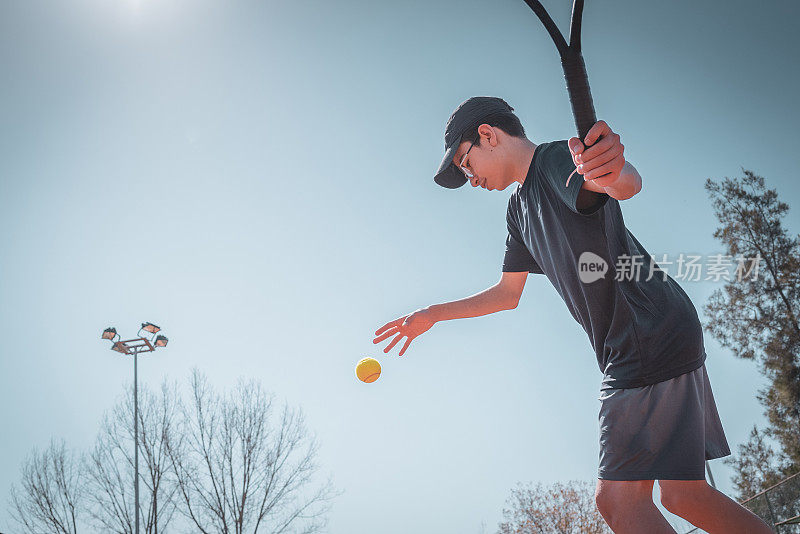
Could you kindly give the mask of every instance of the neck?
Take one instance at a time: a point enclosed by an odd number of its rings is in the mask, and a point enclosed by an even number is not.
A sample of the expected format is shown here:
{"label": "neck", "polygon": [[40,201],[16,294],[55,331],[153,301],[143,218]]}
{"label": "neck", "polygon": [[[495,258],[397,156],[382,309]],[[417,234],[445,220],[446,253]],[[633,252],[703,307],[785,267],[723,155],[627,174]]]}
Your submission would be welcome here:
{"label": "neck", "polygon": [[527,139],[519,139],[512,151],[512,172],[513,180],[523,184],[527,176],[533,157],[537,145]]}

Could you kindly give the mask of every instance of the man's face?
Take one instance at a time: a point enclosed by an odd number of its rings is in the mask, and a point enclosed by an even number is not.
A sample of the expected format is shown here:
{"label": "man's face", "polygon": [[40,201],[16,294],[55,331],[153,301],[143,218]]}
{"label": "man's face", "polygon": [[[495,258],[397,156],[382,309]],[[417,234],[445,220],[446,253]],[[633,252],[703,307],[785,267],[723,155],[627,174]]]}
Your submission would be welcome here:
{"label": "man's face", "polygon": [[478,141],[473,144],[468,140],[461,143],[453,159],[454,165],[466,167],[474,176],[467,181],[474,187],[480,187],[490,190],[503,190],[512,182],[505,175],[505,170],[503,154],[503,148],[500,144],[499,131],[485,124],[480,126],[478,130],[480,137]]}

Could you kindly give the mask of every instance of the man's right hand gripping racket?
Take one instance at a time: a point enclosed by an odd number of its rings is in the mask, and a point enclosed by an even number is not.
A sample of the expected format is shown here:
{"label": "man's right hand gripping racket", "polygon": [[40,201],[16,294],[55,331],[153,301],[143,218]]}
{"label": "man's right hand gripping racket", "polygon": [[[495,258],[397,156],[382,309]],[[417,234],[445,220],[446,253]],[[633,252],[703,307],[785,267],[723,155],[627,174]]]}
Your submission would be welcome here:
{"label": "man's right hand gripping racket", "polygon": [[549,33],[559,53],[579,139],[583,141],[593,125],[597,122],[581,48],[581,23],[584,0],[574,0],[570,25],[569,44],[565,39],[541,3],[537,0],[525,0],[528,6],[533,10]]}

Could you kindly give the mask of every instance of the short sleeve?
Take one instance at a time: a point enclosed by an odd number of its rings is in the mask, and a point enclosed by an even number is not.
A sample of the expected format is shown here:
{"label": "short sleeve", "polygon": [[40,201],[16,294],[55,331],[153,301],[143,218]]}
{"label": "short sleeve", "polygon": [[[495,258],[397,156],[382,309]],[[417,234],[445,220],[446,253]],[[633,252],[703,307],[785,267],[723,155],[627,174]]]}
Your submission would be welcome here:
{"label": "short sleeve", "polygon": [[509,223],[508,228],[509,233],[506,239],[505,253],[503,263],[502,272],[519,272],[526,271],[537,274],[544,274],[540,267],[534,259],[522,240],[515,226]]}
{"label": "short sleeve", "polygon": [[[597,193],[598,199],[591,207],[580,210],[577,207],[577,199],[584,182],[583,176],[576,172],[572,174],[575,168],[567,140],[549,143],[544,148],[537,166],[540,170],[539,177],[545,181],[553,192],[558,196],[570,210],[577,214],[584,215],[592,215],[605,205],[609,197],[606,193]],[[568,187],[565,183],[572,173]]]}

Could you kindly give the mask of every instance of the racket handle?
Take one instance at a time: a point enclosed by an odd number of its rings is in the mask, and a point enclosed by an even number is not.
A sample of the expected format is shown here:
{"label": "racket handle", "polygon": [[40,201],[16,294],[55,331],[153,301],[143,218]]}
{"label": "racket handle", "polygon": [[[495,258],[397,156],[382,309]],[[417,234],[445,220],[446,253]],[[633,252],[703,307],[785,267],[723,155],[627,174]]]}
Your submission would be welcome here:
{"label": "racket handle", "polygon": [[583,142],[591,127],[597,122],[583,57],[578,53],[562,57],[562,65],[579,139]]}

